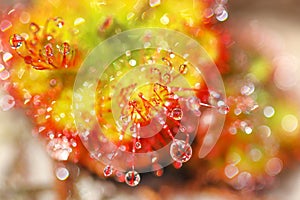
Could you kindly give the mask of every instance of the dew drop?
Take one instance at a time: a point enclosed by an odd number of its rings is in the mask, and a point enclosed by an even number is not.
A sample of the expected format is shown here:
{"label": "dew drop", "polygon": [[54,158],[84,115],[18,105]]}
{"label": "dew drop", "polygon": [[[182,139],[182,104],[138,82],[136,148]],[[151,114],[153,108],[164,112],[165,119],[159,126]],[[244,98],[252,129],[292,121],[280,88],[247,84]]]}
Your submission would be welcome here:
{"label": "dew drop", "polygon": [[0,72],[4,71],[5,69],[4,64],[3,66],[0,62]]}
{"label": "dew drop", "polygon": [[138,172],[131,170],[133,171],[128,171],[125,176],[125,181],[127,184],[128,185],[132,187],[137,186],[139,183],[141,179],[139,173],[136,173]]}
{"label": "dew drop", "polygon": [[22,38],[23,37],[17,34],[14,34],[10,37],[9,42],[12,49],[17,49],[21,47],[22,46],[22,42],[25,40]]}
{"label": "dew drop", "polygon": [[131,56],[131,54],[130,50],[127,50],[125,53],[126,56],[129,57]]}
{"label": "dew drop", "polygon": [[[186,132],[186,127],[182,125],[179,126],[179,131],[183,133]],[[174,132],[175,132],[175,131],[174,130]]]}
{"label": "dew drop", "polygon": [[201,114],[200,108],[201,106],[201,100],[198,98],[194,96],[192,97],[190,97],[187,101],[186,103],[188,108],[192,111],[193,111],[196,116],[200,116]]}
{"label": "dew drop", "polygon": [[182,74],[186,74],[188,70],[188,68],[186,64],[181,64],[179,67],[179,72]]}
{"label": "dew drop", "polygon": [[161,177],[162,176],[164,171],[162,166],[160,164],[156,163],[157,164],[153,164],[152,169],[153,170],[155,175],[159,177]]}
{"label": "dew drop", "polygon": [[57,84],[57,80],[56,79],[52,79],[49,81],[49,85],[52,87],[56,86]]}
{"label": "dew drop", "polygon": [[182,109],[180,108],[174,108],[171,112],[170,117],[171,117],[176,120],[181,120],[183,115]]}
{"label": "dew drop", "polygon": [[111,176],[113,172],[113,170],[111,166],[110,165],[106,165],[103,171],[104,176],[107,177]]}
{"label": "dew drop", "polygon": [[177,162],[176,160],[173,164],[174,168],[176,169],[180,169],[182,166],[182,162]]}
{"label": "dew drop", "polygon": [[14,97],[13,97],[9,95],[5,95],[1,97],[0,102],[0,106],[2,110],[3,111],[7,111],[14,107],[15,103],[15,101]]}
{"label": "dew drop", "polygon": [[51,43],[48,43],[48,44],[44,46],[45,54],[47,57],[52,57],[53,55],[53,48]]}
{"label": "dew drop", "polygon": [[150,7],[155,7],[160,5],[161,3],[161,1],[159,0],[149,0],[149,3]]}
{"label": "dew drop", "polygon": [[266,118],[270,118],[274,116],[275,112],[275,110],[272,106],[269,106],[265,107],[263,111],[264,115]]}
{"label": "dew drop", "polygon": [[221,14],[217,15],[216,14],[216,19],[221,22],[225,21],[226,19],[227,21],[228,16],[228,12],[224,9]]}
{"label": "dew drop", "polygon": [[63,52],[62,50],[63,55],[66,55],[70,53],[70,45],[66,42],[64,42],[62,46],[62,48]]}
{"label": "dew drop", "polygon": [[62,18],[58,17],[54,19],[56,20],[53,21],[55,21],[58,28],[62,28],[64,24],[64,22]]}
{"label": "dew drop", "polygon": [[170,21],[169,16],[168,18],[167,14],[165,14],[160,18],[160,22],[164,25],[168,25]]}
{"label": "dew drop", "polygon": [[132,59],[130,60],[129,61],[129,65],[133,67],[136,66],[137,63],[136,60]]}
{"label": "dew drop", "polygon": [[170,154],[173,160],[177,162],[183,163],[188,161],[191,158],[192,154],[192,149],[190,145],[186,142],[182,140],[175,139],[172,143],[170,147]]}
{"label": "dew drop", "polygon": [[7,20],[3,20],[2,22],[1,20],[0,28],[2,32],[4,32],[11,28],[12,27],[12,23],[11,22]]}
{"label": "dew drop", "polygon": [[231,179],[236,176],[239,172],[239,170],[235,165],[231,164],[230,164],[226,166],[224,170],[224,172],[227,178]]}
{"label": "dew drop", "polygon": [[0,79],[3,80],[7,80],[10,76],[10,75],[9,71],[5,70],[4,70],[0,72]]}
{"label": "dew drop", "polygon": [[61,167],[57,168],[55,172],[57,179],[62,180],[60,181],[66,180],[69,176],[69,171],[64,167]]}
{"label": "dew drop", "polygon": [[172,51],[171,53],[170,51],[169,56],[171,59],[175,58],[175,55]]}
{"label": "dew drop", "polygon": [[121,118],[120,119],[121,125],[127,125],[130,121],[130,116],[123,115],[119,117]]}
{"label": "dew drop", "polygon": [[77,18],[76,18],[74,22],[74,26],[77,26],[85,22],[85,19],[81,17]]}
{"label": "dew drop", "polygon": [[135,143],[136,150],[137,149],[141,149],[141,146],[142,148],[141,141],[140,143],[139,141]]}
{"label": "dew drop", "polygon": [[221,104],[223,105],[219,105],[218,108],[217,106],[218,110],[219,113],[224,115],[228,113],[229,111],[229,106],[225,104]]}
{"label": "dew drop", "polygon": [[13,55],[11,53],[7,52],[3,54],[3,61],[6,62],[7,62],[12,59]]}

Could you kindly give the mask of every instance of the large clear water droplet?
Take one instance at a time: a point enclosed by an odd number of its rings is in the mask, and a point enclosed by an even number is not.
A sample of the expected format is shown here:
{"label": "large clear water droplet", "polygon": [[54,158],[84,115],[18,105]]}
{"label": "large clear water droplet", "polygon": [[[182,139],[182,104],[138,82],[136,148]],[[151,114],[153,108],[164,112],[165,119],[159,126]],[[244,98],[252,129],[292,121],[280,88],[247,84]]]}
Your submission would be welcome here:
{"label": "large clear water droplet", "polygon": [[128,185],[133,187],[138,185],[141,179],[139,173],[135,172],[137,171],[131,170],[133,171],[128,171],[125,176],[125,181]]}
{"label": "large clear water droplet", "polygon": [[172,143],[170,147],[170,154],[173,160],[181,163],[186,162],[191,158],[192,154],[192,149],[190,145],[190,144],[183,140],[181,140],[175,139]]}

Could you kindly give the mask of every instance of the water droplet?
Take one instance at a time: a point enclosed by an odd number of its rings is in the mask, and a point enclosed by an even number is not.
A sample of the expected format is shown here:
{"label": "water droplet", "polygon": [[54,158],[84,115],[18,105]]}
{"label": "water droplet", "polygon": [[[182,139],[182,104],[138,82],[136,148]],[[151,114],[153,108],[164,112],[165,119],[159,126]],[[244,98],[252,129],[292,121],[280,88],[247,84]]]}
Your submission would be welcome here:
{"label": "water droplet", "polygon": [[131,54],[130,50],[127,50],[125,53],[126,56],[129,57],[131,56]]}
{"label": "water droplet", "polygon": [[179,129],[183,134],[186,130],[186,128],[184,126],[180,125]]}
{"label": "water droplet", "polygon": [[155,7],[160,5],[161,3],[161,1],[159,0],[149,0],[149,3],[150,7]]}
{"label": "water droplet", "polygon": [[175,58],[175,55],[172,51],[171,53],[170,51],[169,56],[171,59]]}
{"label": "water droplet", "polygon": [[44,46],[45,55],[48,57],[52,57],[53,55],[53,48],[51,43],[48,43],[48,44]]}
{"label": "water droplet", "polygon": [[57,84],[57,80],[56,79],[52,79],[49,81],[49,85],[52,87],[56,86]]}
{"label": "water droplet", "polygon": [[142,148],[141,141],[140,143],[139,141],[135,143],[136,150],[137,149],[141,149],[141,146]]}
{"label": "water droplet", "polygon": [[160,19],[160,22],[164,25],[168,25],[170,21],[167,15],[168,14],[164,14]]}
{"label": "water droplet", "polygon": [[216,108],[218,108],[218,112],[221,114],[225,114],[224,115],[228,113],[229,111],[229,106],[225,104],[221,104],[223,105],[220,105]]}
{"label": "water droplet", "polygon": [[71,149],[70,144],[65,138],[65,140],[61,138],[55,138],[49,141],[47,146],[47,150],[51,157],[60,161],[65,161],[67,160],[69,156],[72,151],[72,147]]}
{"label": "water droplet", "polygon": [[57,178],[62,181],[67,179],[69,176],[69,171],[64,167],[60,167],[56,169],[55,173]]}
{"label": "water droplet", "polygon": [[10,37],[9,42],[12,49],[17,49],[21,47],[24,40],[21,36],[17,34],[14,34]]}
{"label": "water droplet", "polygon": [[231,164],[230,164],[226,166],[224,170],[226,176],[230,179],[231,179],[236,176],[239,172],[239,170],[235,165]]}
{"label": "water droplet", "polygon": [[255,87],[253,83],[250,82],[246,84],[241,87],[240,92],[243,96],[244,95],[248,96],[252,94],[255,90]]}
{"label": "water droplet", "polygon": [[266,106],[263,111],[265,117],[267,118],[271,118],[275,113],[275,109],[271,106]]}
{"label": "water droplet", "polygon": [[62,51],[63,55],[68,55],[70,52],[70,45],[66,42],[64,42],[62,46]]}
{"label": "water droplet", "polygon": [[121,115],[123,116],[120,116],[120,119],[121,125],[127,125],[130,121],[130,116],[125,115]]}
{"label": "water droplet", "polygon": [[186,142],[182,140],[175,139],[172,143],[170,147],[170,154],[173,160],[181,163],[186,162],[191,158],[192,154],[192,149],[189,143]]}
{"label": "water droplet", "polygon": [[183,115],[183,113],[181,109],[182,108],[174,108],[171,112],[170,118],[171,117],[176,120],[181,120]]}
{"label": "water droplet", "polygon": [[37,33],[40,29],[40,28],[37,24],[33,23],[31,23],[29,27],[30,29],[30,31],[34,32],[32,33]]}
{"label": "water droplet", "polygon": [[135,171],[130,171],[126,173],[125,177],[125,181],[128,185],[134,187],[132,186],[137,186],[139,184],[140,180],[140,175]]}
{"label": "water droplet", "polygon": [[12,60],[13,55],[11,53],[7,52],[3,54],[3,61],[6,62],[8,62],[11,58]]}
{"label": "water droplet", "polygon": [[216,18],[218,21],[223,22],[223,21],[227,20],[228,16],[228,12],[224,9],[220,14],[216,14]]}
{"label": "water droplet", "polygon": [[200,107],[201,109],[201,100],[198,98],[194,96],[189,98],[188,99],[186,103],[188,108],[192,111],[193,111],[196,116],[200,116],[201,114]]}
{"label": "water droplet", "polygon": [[77,18],[74,20],[74,26],[77,26],[85,22],[85,19],[81,17]]}
{"label": "water droplet", "polygon": [[182,162],[177,162],[176,160],[173,164],[174,168],[176,169],[180,169],[182,166]]}
{"label": "water droplet", "polygon": [[0,28],[2,32],[4,32],[11,28],[12,27],[12,23],[11,22],[7,20],[3,20],[2,22],[1,20]]}
{"label": "water droplet", "polygon": [[0,72],[4,71],[5,69],[4,64],[3,66],[0,62]]}
{"label": "water droplet", "polygon": [[244,132],[249,135],[250,134],[251,134],[253,130],[252,129],[251,127],[247,126],[244,128]]}
{"label": "water droplet", "polygon": [[136,66],[137,63],[136,60],[132,59],[130,60],[129,61],[129,65],[133,67]]}
{"label": "water droplet", "polygon": [[1,97],[0,102],[0,106],[2,110],[3,111],[7,111],[14,107],[15,103],[15,101],[14,97],[13,97],[9,95],[5,95]]}
{"label": "water droplet", "polygon": [[179,67],[179,72],[182,74],[186,74],[188,70],[188,68],[186,64],[181,64]]}
{"label": "water droplet", "polygon": [[0,79],[3,80],[7,80],[10,76],[10,75],[9,71],[5,70],[4,70],[0,72]]}
{"label": "water droplet", "polygon": [[159,177],[161,177],[162,176],[164,171],[162,166],[161,165],[156,163],[157,164],[153,164],[152,169],[153,170],[155,175]]}
{"label": "water droplet", "polygon": [[50,40],[54,39],[52,35],[50,34],[46,34],[46,37],[48,41],[52,41]]}
{"label": "water droplet", "polygon": [[64,22],[62,18],[58,17],[53,20],[55,21],[58,28],[62,28],[64,24]]}
{"label": "water droplet", "polygon": [[104,176],[107,177],[112,175],[113,171],[112,167],[110,165],[106,165],[106,166],[103,171]]}

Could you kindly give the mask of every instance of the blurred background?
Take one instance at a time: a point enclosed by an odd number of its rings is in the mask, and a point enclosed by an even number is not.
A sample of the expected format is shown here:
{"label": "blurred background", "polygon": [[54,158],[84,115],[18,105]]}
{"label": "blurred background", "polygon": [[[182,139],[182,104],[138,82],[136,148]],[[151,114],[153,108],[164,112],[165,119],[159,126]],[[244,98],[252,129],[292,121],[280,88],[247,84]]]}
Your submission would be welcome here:
{"label": "blurred background", "polygon": [[[244,199],[261,199],[272,200],[277,199],[296,200],[300,199],[300,166],[280,174],[272,187],[254,196],[238,192],[225,187],[211,186],[206,186],[200,189],[192,185],[187,187],[184,182],[185,177],[181,177],[179,173],[168,169],[163,177],[158,178],[151,175],[143,175],[143,184],[136,188],[130,188],[123,184],[119,184],[114,181],[101,179],[85,170],[73,164],[53,162],[46,153],[42,142],[31,135],[31,126],[24,115],[16,110],[8,112],[0,112],[0,199],[6,200],[57,200],[59,191],[70,193],[69,199],[97,200],[104,199],[198,199],[208,200],[241,199],[241,194]],[[248,1],[244,0],[234,1],[228,1],[229,12],[228,27],[234,27],[231,31],[233,35],[239,35],[240,31],[247,31],[251,27],[255,26],[255,30],[260,33],[256,35],[260,41],[265,41],[277,55],[287,58],[287,66],[293,71],[282,75],[287,79],[289,86],[286,90],[292,97],[300,100],[300,0],[256,0]],[[27,2],[23,1],[0,0],[0,9],[17,2]],[[170,179],[176,183],[176,187],[169,186],[165,179]],[[64,179],[69,178],[65,181],[58,181],[57,177]],[[255,35],[249,33],[249,37],[255,37]]]}

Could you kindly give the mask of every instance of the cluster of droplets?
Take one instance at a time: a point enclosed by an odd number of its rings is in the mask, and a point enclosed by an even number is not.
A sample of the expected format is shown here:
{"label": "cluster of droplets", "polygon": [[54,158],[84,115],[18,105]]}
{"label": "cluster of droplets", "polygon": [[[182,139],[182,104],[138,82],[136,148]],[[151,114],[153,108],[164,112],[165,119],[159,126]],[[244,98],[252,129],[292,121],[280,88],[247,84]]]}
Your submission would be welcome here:
{"label": "cluster of droplets", "polygon": [[220,22],[226,21],[227,20],[229,16],[226,6],[228,0],[215,0],[210,7],[205,9],[204,12],[204,17],[208,19],[211,19],[213,17]]}
{"label": "cluster of droplets", "polygon": [[[189,91],[196,92],[201,91],[200,83],[195,84],[195,88],[189,88],[170,86],[168,84],[179,76],[188,75],[190,65],[186,62],[179,64],[173,63],[172,59],[176,56],[172,51],[168,51],[167,56],[156,57],[157,60],[165,65],[169,72],[163,71],[157,67],[151,67],[149,71],[150,77],[155,78],[156,83],[152,83],[144,92],[141,88],[140,92],[136,83],[120,89],[120,93],[117,97],[121,99],[117,105],[122,109],[122,113],[117,121],[120,133],[118,138],[116,150],[111,153],[108,162],[103,171],[104,176],[108,177],[115,174],[121,182],[125,181],[130,186],[134,186],[138,185],[141,179],[134,162],[135,153],[144,152],[152,154],[151,162],[152,164],[152,169],[157,176],[161,176],[163,172],[162,167],[158,162],[159,156],[155,154],[155,147],[151,146],[153,142],[158,143],[166,143],[170,142],[169,153],[175,168],[180,168],[182,164],[190,160],[192,156],[192,148],[190,144],[190,133],[195,131],[196,127],[185,126],[182,121],[186,115],[191,113],[198,119],[201,115],[201,110],[206,108],[215,110],[222,115],[226,115],[229,111],[229,107],[225,102],[224,97],[216,91],[209,92],[210,97],[208,102],[201,102],[200,98],[196,96],[183,96],[177,95],[177,92]],[[128,150],[132,152],[132,167],[124,174],[113,166],[112,162],[117,156],[117,149],[121,149],[123,151]],[[143,126],[147,125],[153,121],[156,127],[151,129],[156,131],[155,136],[161,142],[149,141],[141,136],[145,134],[141,132]],[[128,63],[124,63],[124,59],[120,59],[122,64],[128,64],[128,66],[136,68],[138,64],[130,51],[126,51],[125,55]],[[127,130],[131,133],[132,145],[122,145]],[[150,65],[157,62],[153,57],[146,61]],[[101,105],[99,113],[112,112],[110,109],[101,109]],[[183,133],[185,139],[175,137],[178,132]],[[110,83],[115,81],[112,75],[107,75]],[[137,93],[134,99],[130,99],[133,90]],[[179,75],[171,74],[176,70]],[[146,71],[147,69],[142,67],[140,71]],[[105,99],[111,99],[101,97],[102,101]],[[161,49],[156,50],[161,53]],[[101,118],[101,123],[105,120]],[[119,66],[115,63],[114,66]]]}
{"label": "cluster of droplets", "polygon": [[11,46],[19,56],[23,59],[26,64],[30,65],[37,70],[52,69],[68,68],[74,65],[75,49],[72,49],[68,42],[63,42],[58,39],[62,36],[59,34],[64,25],[64,21],[58,17],[56,18],[51,18],[47,20],[43,28],[38,25],[34,22],[30,23],[29,28],[30,34],[14,34],[10,37],[9,42]]}

